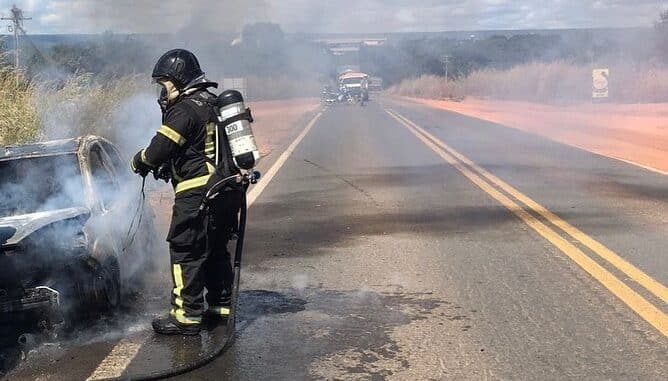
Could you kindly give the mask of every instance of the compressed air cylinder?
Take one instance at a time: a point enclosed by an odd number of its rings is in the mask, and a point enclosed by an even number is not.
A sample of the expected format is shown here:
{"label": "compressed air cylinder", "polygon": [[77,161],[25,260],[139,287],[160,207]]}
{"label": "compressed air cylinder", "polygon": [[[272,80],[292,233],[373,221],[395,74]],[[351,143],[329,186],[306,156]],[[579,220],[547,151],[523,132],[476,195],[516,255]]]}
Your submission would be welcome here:
{"label": "compressed air cylinder", "polygon": [[241,93],[235,90],[226,90],[219,95],[217,103],[219,108],[221,127],[224,129],[235,164],[239,169],[250,170],[255,167],[256,162],[261,158],[251,129],[252,117],[250,111],[245,105]]}

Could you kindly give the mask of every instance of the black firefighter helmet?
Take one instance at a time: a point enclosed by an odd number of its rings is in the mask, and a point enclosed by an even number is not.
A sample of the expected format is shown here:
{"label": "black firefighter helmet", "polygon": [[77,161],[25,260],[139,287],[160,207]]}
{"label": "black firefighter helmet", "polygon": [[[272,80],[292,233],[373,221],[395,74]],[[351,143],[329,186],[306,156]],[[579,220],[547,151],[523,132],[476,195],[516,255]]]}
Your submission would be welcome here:
{"label": "black firefighter helmet", "polygon": [[152,74],[153,80],[170,79],[179,90],[184,89],[197,80],[204,77],[204,73],[201,69],[199,62],[195,55],[190,51],[183,49],[174,49],[167,52],[160,57],[154,67]]}

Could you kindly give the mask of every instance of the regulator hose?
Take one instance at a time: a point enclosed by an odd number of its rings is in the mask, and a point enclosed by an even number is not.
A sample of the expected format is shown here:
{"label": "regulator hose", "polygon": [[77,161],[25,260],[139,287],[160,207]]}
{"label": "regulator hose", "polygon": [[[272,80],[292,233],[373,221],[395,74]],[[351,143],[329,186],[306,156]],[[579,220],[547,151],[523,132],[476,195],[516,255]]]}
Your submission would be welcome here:
{"label": "regulator hose", "polygon": [[240,272],[244,241],[246,224],[247,204],[246,192],[243,190],[241,198],[241,208],[239,214],[238,236],[235,251],[233,266],[233,270],[234,278],[232,292],[230,315],[227,324],[227,328],[229,332],[234,332],[236,321],[236,313],[238,300],[240,279]]}
{"label": "regulator hose", "polygon": [[133,243],[142,221],[143,215],[143,209],[145,201],[145,189],[146,177],[143,177],[142,181],[141,190],[140,192],[141,196],[136,210],[134,214],[128,229],[126,236],[126,241],[122,249],[122,252],[125,253],[126,251]]}

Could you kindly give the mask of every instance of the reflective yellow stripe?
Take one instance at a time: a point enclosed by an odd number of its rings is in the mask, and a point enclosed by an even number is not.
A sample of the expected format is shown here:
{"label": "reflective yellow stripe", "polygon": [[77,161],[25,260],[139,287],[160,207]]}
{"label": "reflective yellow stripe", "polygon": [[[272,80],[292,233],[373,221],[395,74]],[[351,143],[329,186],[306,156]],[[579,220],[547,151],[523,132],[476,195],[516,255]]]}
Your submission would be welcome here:
{"label": "reflective yellow stripe", "polygon": [[[215,136],[215,125],[210,123],[206,127],[207,131],[207,135],[205,139],[204,152],[207,157],[211,160],[215,160],[216,155]],[[207,166],[209,173],[213,173],[216,169],[209,165]]]}
{"label": "reflective yellow stripe", "polygon": [[173,275],[175,284],[175,288],[173,290],[173,294],[175,295],[174,302],[179,308],[180,311],[183,307],[184,302],[181,296],[181,292],[184,286],[183,280],[182,269],[179,264],[173,264]]}
{"label": "reflective yellow stripe", "polygon": [[215,124],[213,123],[209,123],[206,125],[207,135],[212,136],[214,135],[215,131]]}
{"label": "reflective yellow stripe", "polygon": [[151,167],[155,167],[155,165],[154,165],[146,158],[146,154],[145,153],[146,149],[142,149],[140,155],[140,157],[141,161]]}
{"label": "reflective yellow stripe", "polygon": [[202,320],[201,317],[187,317],[184,310],[179,308],[180,309],[172,309],[170,312],[171,316],[173,316],[179,323],[184,324],[200,324]]}
{"label": "reflective yellow stripe", "polygon": [[208,181],[212,174],[208,174],[203,176],[202,176],[182,181],[182,182],[178,183],[175,189],[175,193],[179,193],[188,190],[200,187],[206,185]]}
{"label": "reflective yellow stripe", "polygon": [[157,132],[165,136],[180,146],[181,146],[186,143],[186,139],[180,134],[176,131],[169,127],[165,125],[162,125]]}
{"label": "reflective yellow stripe", "polygon": [[230,313],[230,308],[228,307],[214,307],[210,306],[209,308],[209,312],[215,314],[223,316],[228,316]]}
{"label": "reflective yellow stripe", "polygon": [[206,163],[209,174],[213,174],[215,170],[215,167],[210,163],[208,162]]}
{"label": "reflective yellow stripe", "polygon": [[180,298],[182,289],[183,289],[184,285],[183,280],[182,269],[180,264],[173,264],[172,272],[174,280],[175,288],[174,286],[173,293],[174,295]]}
{"label": "reflective yellow stripe", "polygon": [[179,323],[186,324],[197,324],[201,323],[201,318],[186,317],[183,307],[184,302],[181,295],[184,285],[182,269],[180,264],[174,264],[172,267],[174,282],[175,286],[173,290],[173,294],[175,295],[175,299],[174,303],[180,308],[173,309],[169,312]]}

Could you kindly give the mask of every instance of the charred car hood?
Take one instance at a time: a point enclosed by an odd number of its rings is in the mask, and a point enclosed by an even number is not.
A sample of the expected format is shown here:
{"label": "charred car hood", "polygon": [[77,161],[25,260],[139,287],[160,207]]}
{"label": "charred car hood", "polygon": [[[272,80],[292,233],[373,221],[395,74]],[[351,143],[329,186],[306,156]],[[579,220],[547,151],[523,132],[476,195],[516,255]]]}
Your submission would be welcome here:
{"label": "charred car hood", "polygon": [[81,216],[86,216],[90,214],[90,209],[83,207],[73,207],[71,208],[61,209],[0,218],[0,247],[5,246],[12,246],[17,244],[36,231],[46,226],[59,221],[63,221]]}

